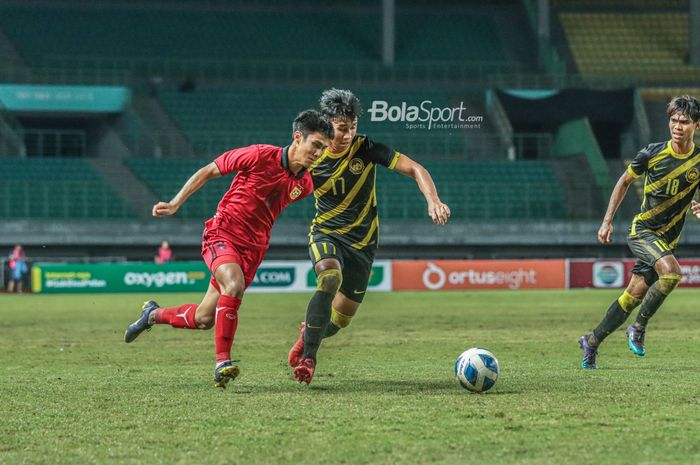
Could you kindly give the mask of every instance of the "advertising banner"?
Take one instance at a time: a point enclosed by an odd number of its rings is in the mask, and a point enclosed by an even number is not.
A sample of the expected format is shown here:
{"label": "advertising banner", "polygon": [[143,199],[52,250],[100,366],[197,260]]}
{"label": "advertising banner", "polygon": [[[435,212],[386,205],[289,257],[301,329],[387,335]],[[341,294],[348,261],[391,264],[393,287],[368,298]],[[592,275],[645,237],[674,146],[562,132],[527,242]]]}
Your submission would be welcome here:
{"label": "advertising banner", "polygon": [[36,293],[87,293],[110,292],[181,292],[204,291],[208,285],[210,274],[203,262],[176,262],[164,264],[142,263],[67,264],[47,263],[36,263],[32,268],[32,290]]}
{"label": "advertising banner", "polygon": [[485,289],[562,289],[566,287],[566,260],[475,260],[471,261],[457,260],[414,261],[396,260],[392,262],[394,290],[462,290]]}
{"label": "advertising banner", "polygon": [[[632,274],[632,270],[636,262],[636,259],[604,260],[586,259],[578,260],[569,260],[570,288],[624,288],[629,284]],[[678,259],[683,277],[679,287],[700,287],[700,259]]]}
{"label": "advertising banner", "polygon": [[700,259],[680,259],[679,263],[681,267],[681,272],[683,277],[681,282],[680,287],[700,287]]}
{"label": "advertising banner", "polygon": [[[32,288],[34,293],[79,293],[114,292],[206,292],[211,274],[202,261],[162,263],[161,264],[133,262],[122,263],[80,264],[36,263],[32,269]],[[316,290],[316,277],[310,261],[299,261],[263,261],[256,273],[254,280],[248,288],[248,292],[300,292]],[[376,291],[391,291],[392,275],[391,262],[387,260],[378,260],[374,264],[368,290]]]}
{"label": "advertising banner", "polygon": [[[388,291],[392,290],[392,265],[390,260],[376,260],[373,265],[369,280],[368,291]],[[315,290],[317,282],[316,275],[309,262],[306,275],[306,286],[305,290]]]}
{"label": "advertising banner", "polygon": [[635,261],[626,259],[616,260],[611,260],[578,259],[569,261],[569,288],[621,288],[627,286],[631,277],[631,270],[634,265]]}
{"label": "advertising banner", "polygon": [[117,113],[122,111],[131,98],[129,88],[116,86],[67,86],[15,84],[1,84],[0,89],[0,101],[9,111],[25,112],[29,111],[46,112],[68,112]]}

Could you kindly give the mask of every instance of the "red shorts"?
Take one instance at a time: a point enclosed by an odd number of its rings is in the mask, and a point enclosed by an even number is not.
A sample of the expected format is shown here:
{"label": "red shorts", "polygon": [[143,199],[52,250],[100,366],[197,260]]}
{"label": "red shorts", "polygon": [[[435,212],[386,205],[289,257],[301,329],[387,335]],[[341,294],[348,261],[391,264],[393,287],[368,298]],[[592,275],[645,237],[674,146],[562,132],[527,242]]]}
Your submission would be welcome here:
{"label": "red shorts", "polygon": [[236,263],[241,267],[244,276],[246,289],[253,281],[257,270],[265,254],[265,250],[261,250],[248,247],[234,243],[229,237],[214,233],[205,229],[203,236],[202,247],[202,256],[212,275],[211,283],[216,289],[220,291],[219,286],[214,277],[215,271],[221,264],[228,263]]}

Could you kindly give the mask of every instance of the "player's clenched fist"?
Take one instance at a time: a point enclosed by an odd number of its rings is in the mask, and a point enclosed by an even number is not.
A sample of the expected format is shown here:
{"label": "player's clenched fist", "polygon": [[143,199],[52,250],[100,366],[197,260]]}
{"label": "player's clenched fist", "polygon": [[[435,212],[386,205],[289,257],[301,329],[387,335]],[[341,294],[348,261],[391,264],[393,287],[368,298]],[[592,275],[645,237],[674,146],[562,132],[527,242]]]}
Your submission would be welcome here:
{"label": "player's clenched fist", "polygon": [[170,203],[164,202],[159,202],[153,206],[152,210],[152,214],[154,217],[167,216],[174,215],[177,211],[177,207]]}

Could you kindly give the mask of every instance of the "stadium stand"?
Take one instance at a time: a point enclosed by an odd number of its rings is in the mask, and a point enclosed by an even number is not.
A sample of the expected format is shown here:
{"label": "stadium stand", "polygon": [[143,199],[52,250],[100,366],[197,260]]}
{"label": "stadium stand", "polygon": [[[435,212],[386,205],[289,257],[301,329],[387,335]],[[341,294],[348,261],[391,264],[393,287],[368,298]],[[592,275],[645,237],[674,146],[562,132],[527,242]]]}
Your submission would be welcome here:
{"label": "stadium stand", "polygon": [[[205,164],[208,160],[194,160],[170,159],[166,160],[148,159],[128,159],[127,164],[137,177],[145,183],[158,199],[170,199],[175,195],[190,176]],[[230,178],[218,178],[209,182],[189,199],[178,213],[178,218],[203,220],[212,216],[219,201],[230,185]]]}
{"label": "stadium stand", "polygon": [[126,205],[100,177],[84,159],[72,158],[28,158],[0,157],[0,217],[5,218],[55,219],[62,218],[97,219],[132,218],[132,213]]}
{"label": "stadium stand", "polygon": [[[172,89],[160,93],[163,106],[189,140],[194,152],[201,155],[213,155],[235,147],[262,142],[285,145],[290,137],[290,122],[298,110],[316,105],[319,95],[319,88],[271,87],[238,87],[208,87],[185,93]],[[367,108],[375,100],[385,100],[390,105],[400,106],[402,102],[416,107],[429,97],[431,106],[454,107],[465,101],[465,115],[484,115],[483,90],[456,90],[450,92],[438,89],[367,89],[359,88],[354,91],[364,103],[365,113],[360,122],[359,131],[406,153],[422,157],[447,156],[464,156],[469,154],[469,137],[479,138],[488,133],[486,128],[477,135],[474,131],[462,130],[407,130],[403,124],[393,121],[373,122]]]}
{"label": "stadium stand", "polygon": [[[450,205],[456,221],[470,220],[557,219],[566,217],[565,194],[550,163],[538,161],[514,162],[477,160],[472,161],[433,162],[426,165],[439,185],[442,199]],[[393,220],[414,220],[426,217],[425,201],[412,180],[380,168],[377,172],[377,197],[382,218]],[[174,160],[130,159],[127,164],[137,176],[144,181],[158,198],[170,198],[177,192],[187,178],[203,164],[199,160]],[[186,219],[207,219],[228,186],[230,178],[213,180],[187,201],[178,215]],[[294,204],[283,212],[280,221],[297,221],[308,222],[313,216],[313,199],[308,199]]]}
{"label": "stadium stand", "polygon": [[[573,57],[580,73],[587,77],[626,78],[636,79],[639,83],[654,84],[662,84],[671,81],[697,82],[700,77],[700,67],[690,65],[686,63],[688,51],[688,13],[617,13],[564,12],[559,15],[568,40]],[[672,68],[673,76],[668,74]]]}
{"label": "stadium stand", "polygon": [[[528,66],[528,59],[512,59],[522,54],[507,53],[503,45],[504,38],[495,23],[516,23],[505,10],[476,5],[470,9],[459,9],[450,15],[425,8],[399,13],[396,19],[396,66],[392,70],[381,65],[381,41],[371,39],[381,37],[381,17],[375,4],[346,9],[343,13],[315,8],[312,15],[292,2],[287,12],[252,6],[234,11],[214,8],[188,9],[185,15],[180,8],[165,9],[106,4],[99,9],[62,2],[38,10],[19,3],[0,7],[0,27],[17,46],[19,53],[35,71],[52,71],[68,80],[93,79],[115,82],[136,77],[159,75],[174,77],[193,76],[197,78],[285,80],[352,80],[356,82],[384,80],[407,81],[423,80],[486,81],[488,74],[515,70]],[[261,30],[272,31],[284,29],[284,34],[256,34]],[[89,37],[91,40],[74,40],[78,37]],[[314,37],[313,45],[308,43],[308,37]]]}
{"label": "stadium stand", "polygon": [[[225,150],[254,143],[286,144],[290,139],[290,121],[300,109],[316,106],[320,91],[331,86],[351,88],[362,99],[365,109],[358,131],[411,156],[430,169],[458,227],[512,223],[565,223],[570,220],[597,221],[605,200],[596,177],[602,173],[579,149],[562,158],[556,149],[557,126],[516,127],[506,111],[501,116],[513,127],[505,132],[484,98],[489,89],[539,89],[546,93],[570,84],[586,88],[594,79],[610,88],[633,81],[664,85],[660,102],[690,79],[698,80],[697,69],[684,64],[687,47],[687,5],[680,0],[611,0],[603,4],[589,0],[552,0],[552,35],[539,41],[536,2],[410,1],[396,3],[395,66],[387,67],[382,63],[380,6],[375,2],[335,2],[324,11],[311,1],[229,2],[215,0],[142,3],[129,0],[66,0],[30,2],[11,0],[0,4],[0,81],[12,67],[28,69],[16,82],[99,84],[118,83],[130,88],[132,103],[122,114],[102,116],[82,125],[50,123],[47,128],[74,128],[84,132],[80,145],[93,174],[71,189],[72,176],[42,182],[8,179],[0,189],[3,218],[30,218],[31,199],[50,195],[47,205],[35,218],[124,218],[129,226],[150,224],[148,205],[153,199],[170,199],[194,171]],[[368,111],[373,101],[386,100],[390,105],[417,104],[428,98],[442,108],[465,102],[468,114],[485,116],[481,129],[410,130],[397,121],[373,121]],[[380,169],[377,195],[384,231],[402,231],[425,223],[425,202],[412,180]],[[231,179],[213,181],[192,197],[173,220],[179,231],[200,229],[200,221],[209,217]],[[290,206],[281,216],[285,240],[313,215],[313,199]],[[91,209],[86,199],[67,206],[67,196],[111,199]],[[622,143],[626,154],[639,143],[632,130],[625,130]],[[678,66],[680,81],[667,83],[659,69]],[[561,55],[561,67],[547,65],[547,46]],[[41,128],[24,115],[18,117],[27,133]],[[17,144],[0,148],[10,158],[20,153]],[[565,74],[574,64],[581,74]],[[131,182],[118,182],[126,170]],[[259,34],[282,29],[285,35]],[[620,40],[599,40],[612,34]],[[593,132],[593,139],[610,136]],[[599,139],[604,156],[610,155]],[[449,240],[464,244],[460,236]]]}
{"label": "stadium stand", "polygon": [[479,62],[496,62],[505,60],[504,52],[500,44],[496,32],[497,28],[492,15],[481,14],[461,15],[442,13],[425,14],[424,12],[397,14],[397,59],[401,61],[422,60],[458,59]]}

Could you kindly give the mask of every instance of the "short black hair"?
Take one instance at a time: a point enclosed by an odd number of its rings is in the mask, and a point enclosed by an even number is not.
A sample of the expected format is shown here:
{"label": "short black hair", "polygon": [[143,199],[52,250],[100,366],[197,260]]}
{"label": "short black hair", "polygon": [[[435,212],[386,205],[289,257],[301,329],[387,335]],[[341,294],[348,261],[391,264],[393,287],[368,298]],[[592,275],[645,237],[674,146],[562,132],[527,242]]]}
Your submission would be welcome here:
{"label": "short black hair", "polygon": [[354,120],[362,114],[362,110],[359,99],[350,91],[341,89],[333,88],[323,91],[320,100],[320,108],[323,115],[330,119],[339,118]]}
{"label": "short black hair", "polygon": [[329,139],[333,139],[334,133],[333,127],[329,120],[316,110],[310,109],[303,111],[297,115],[293,122],[293,132],[300,131],[305,139],[310,134],[316,132],[323,134]]}
{"label": "short black hair", "polygon": [[683,95],[672,98],[667,107],[667,113],[669,117],[677,113],[687,116],[694,122],[698,122],[700,119],[700,104],[696,98],[689,95]]}

